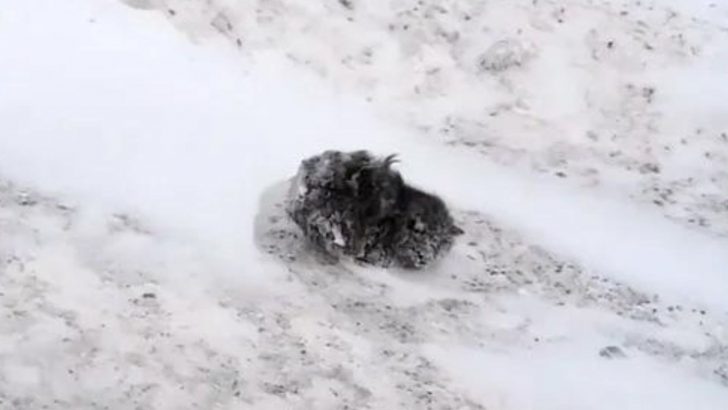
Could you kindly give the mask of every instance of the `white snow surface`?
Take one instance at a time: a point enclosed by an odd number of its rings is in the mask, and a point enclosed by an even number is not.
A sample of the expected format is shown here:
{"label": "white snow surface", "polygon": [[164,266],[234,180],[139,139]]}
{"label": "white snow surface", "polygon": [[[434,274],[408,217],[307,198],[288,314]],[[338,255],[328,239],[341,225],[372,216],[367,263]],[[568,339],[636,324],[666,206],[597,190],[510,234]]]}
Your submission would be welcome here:
{"label": "white snow surface", "polygon": [[[471,1],[428,2],[288,1],[1,0],[0,5],[0,385],[0,409],[350,408],[523,409],[724,409],[728,401],[728,122],[723,102],[728,96],[728,7],[721,2]],[[466,233],[451,255],[430,271],[417,274],[325,263],[308,254],[279,210],[281,181],[293,174],[300,160],[324,149],[361,149],[400,154],[404,178],[445,198]]]}

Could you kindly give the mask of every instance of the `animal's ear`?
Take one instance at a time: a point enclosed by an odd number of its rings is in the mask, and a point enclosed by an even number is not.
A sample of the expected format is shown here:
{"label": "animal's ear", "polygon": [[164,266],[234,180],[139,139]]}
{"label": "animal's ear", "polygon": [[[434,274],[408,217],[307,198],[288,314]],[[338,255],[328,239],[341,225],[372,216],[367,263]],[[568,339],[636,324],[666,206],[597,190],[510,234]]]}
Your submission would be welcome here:
{"label": "animal's ear", "polygon": [[389,169],[392,165],[397,163],[401,161],[397,158],[397,154],[392,154],[384,158],[383,162],[384,168]]}
{"label": "animal's ear", "polygon": [[457,226],[456,225],[452,225],[450,229],[450,233],[455,236],[461,235],[465,233],[465,231]]}

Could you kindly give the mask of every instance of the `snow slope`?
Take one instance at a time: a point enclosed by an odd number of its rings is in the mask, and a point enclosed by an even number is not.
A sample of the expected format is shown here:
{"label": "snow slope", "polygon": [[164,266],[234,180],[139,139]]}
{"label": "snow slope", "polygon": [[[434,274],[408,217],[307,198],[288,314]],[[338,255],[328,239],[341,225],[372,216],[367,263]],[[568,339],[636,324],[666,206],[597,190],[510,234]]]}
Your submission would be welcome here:
{"label": "snow slope", "polygon": [[699,230],[726,235],[728,137],[725,131],[728,125],[721,102],[728,89],[724,80],[728,35],[728,7],[725,2],[665,0],[633,1],[557,0],[429,1],[336,1],[305,2],[294,0],[247,2],[232,0],[197,1],[149,0],[169,15],[171,21],[197,39],[219,31],[246,55],[259,50],[277,49],[291,60],[344,89],[357,90],[387,114],[418,128],[420,135],[474,151],[498,163],[543,174],[573,186],[595,186],[652,208],[654,212]]}
{"label": "snow slope", "polygon": [[[568,2],[568,13],[550,3],[450,3],[403,12],[395,3],[281,2],[167,2],[66,0],[29,0],[0,7],[0,228],[0,314],[0,408],[500,408],[504,409],[723,408],[728,400],[728,251],[724,221],[726,144],[719,138],[726,125],[718,101],[728,93],[717,79],[725,54],[724,8],[696,20],[702,9],[689,8],[664,22],[688,38],[678,47],[662,37],[650,40],[665,46],[643,62],[631,36],[666,32],[656,12],[627,3],[630,14],[643,11],[645,21],[626,21],[615,3]],[[415,183],[444,195],[468,233],[448,260],[422,275],[323,264],[307,252],[279,210],[281,181],[294,172],[299,159],[326,148],[363,148],[402,153],[402,172]],[[516,50],[517,66],[499,60],[478,72],[483,47],[512,31],[523,20],[528,37],[503,43],[506,51]],[[581,60],[578,51],[601,42],[602,31],[625,37],[626,51],[598,56],[607,66]],[[693,177],[666,207],[651,205],[636,191]],[[640,84],[656,82],[655,106],[632,100],[653,98]],[[656,146],[679,147],[682,136],[690,148],[657,155]],[[610,142],[578,135],[615,133],[625,135]],[[594,182],[546,175],[572,171]],[[442,27],[470,29],[453,41]],[[613,147],[625,150],[628,160],[609,160]],[[690,224],[684,208],[710,222]],[[682,55],[700,38],[701,53]],[[369,54],[349,55],[354,47],[370,48]],[[463,21],[431,15],[471,15]],[[619,82],[636,82],[632,89],[611,86]],[[492,21],[488,31],[475,23]],[[593,82],[592,74],[613,82]],[[598,172],[581,174],[586,164]]]}

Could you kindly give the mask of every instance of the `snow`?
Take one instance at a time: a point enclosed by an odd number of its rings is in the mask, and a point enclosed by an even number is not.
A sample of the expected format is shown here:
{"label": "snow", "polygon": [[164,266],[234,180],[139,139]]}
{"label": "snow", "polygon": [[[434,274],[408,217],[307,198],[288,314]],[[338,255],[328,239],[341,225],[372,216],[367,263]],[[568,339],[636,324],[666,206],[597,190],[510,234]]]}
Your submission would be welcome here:
{"label": "snow", "polygon": [[[482,397],[488,407],[533,409],[604,408],[606,402],[610,408],[643,409],[646,403],[659,409],[681,409],[686,407],[709,408],[724,400],[724,387],[694,383],[668,366],[656,364],[641,357],[634,357],[627,361],[611,361],[607,363],[583,345],[563,346],[558,349],[542,349],[517,356],[502,352],[487,352],[475,350],[459,350],[437,351],[435,355],[446,368],[450,367],[455,380],[462,378],[472,392]],[[665,386],[682,386],[678,391],[666,395]],[[564,386],[570,386],[566,395]],[[640,384],[634,380],[644,380]],[[632,375],[625,379],[624,374]],[[509,369],[505,373],[500,369]],[[523,395],[524,390],[530,394]]]}
{"label": "snow", "polygon": [[[720,102],[728,95],[721,69],[727,60],[724,8],[706,15],[701,4],[658,3],[681,9],[674,25],[703,50],[692,57],[671,45],[643,61],[645,51],[632,46],[634,24],[608,12],[619,3],[569,2],[563,30],[550,20],[564,14],[552,5],[450,2],[445,6],[494,23],[480,40],[474,25],[392,11],[402,6],[354,2],[354,11],[333,2],[266,2],[255,12],[240,2],[138,2],[29,0],[3,7],[0,17],[0,257],[0,408],[127,408],[340,408],[477,408],[532,409],[682,408],[719,409],[728,401],[728,257],[725,218],[727,149],[718,136],[727,129]],[[294,173],[301,159],[325,149],[361,149],[400,153],[402,174],[415,184],[444,196],[467,234],[441,266],[419,275],[321,263],[304,251],[276,206],[282,181]],[[495,74],[478,73],[475,62],[492,46],[510,61],[487,63]],[[676,191],[664,209],[641,196],[652,187]],[[610,55],[594,48],[606,29],[621,47]],[[646,12],[643,31],[651,33],[662,17],[625,2],[632,13]],[[588,130],[600,136],[622,132],[633,139],[583,139]],[[434,37],[462,25],[461,42]],[[614,344],[626,357],[607,359],[598,352]],[[644,83],[656,88],[654,105],[642,101]],[[654,161],[661,167],[658,175],[634,171]],[[618,147],[629,154],[613,162],[606,153]],[[390,32],[383,26],[410,23],[414,29]],[[603,66],[588,61],[585,43],[598,55]],[[557,171],[576,176],[573,180],[552,176]],[[670,153],[656,153],[660,145],[672,146]],[[689,223],[694,214],[711,223]],[[656,45],[673,44],[658,35]],[[370,54],[350,55],[363,46]],[[524,36],[512,31],[524,23]]]}

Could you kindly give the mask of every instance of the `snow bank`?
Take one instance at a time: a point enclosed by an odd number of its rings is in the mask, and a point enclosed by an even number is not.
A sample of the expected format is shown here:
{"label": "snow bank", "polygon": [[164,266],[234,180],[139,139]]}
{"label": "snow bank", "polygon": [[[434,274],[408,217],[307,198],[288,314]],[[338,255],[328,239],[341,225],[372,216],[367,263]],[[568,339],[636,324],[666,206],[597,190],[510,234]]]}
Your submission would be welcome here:
{"label": "snow bank", "polygon": [[260,193],[266,186],[293,173],[301,158],[327,148],[349,149],[369,148],[382,153],[401,152],[403,173],[421,186],[442,193],[454,205],[485,211],[533,236],[538,242],[644,290],[728,310],[728,272],[728,240],[712,238],[681,228],[640,208],[594,192],[581,191],[491,165],[475,155],[426,142],[407,129],[378,120],[365,104],[336,94],[316,79],[296,70],[274,55],[260,54],[246,60],[225,44],[206,40],[204,47],[192,44],[172,29],[159,14],[136,11],[116,2],[69,1],[61,7],[53,1],[34,0],[10,8],[4,20],[0,51],[6,58],[0,78],[0,118],[4,126],[0,146],[0,172],[54,191],[73,192],[110,206],[136,210],[167,228],[212,240],[241,263],[255,256],[251,242],[252,220]]}

